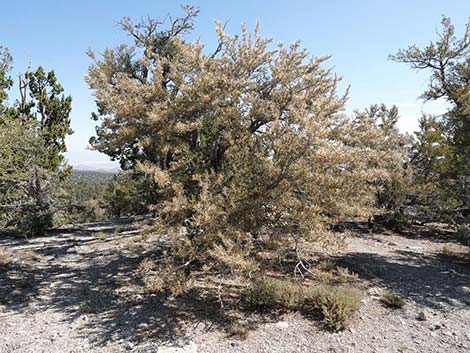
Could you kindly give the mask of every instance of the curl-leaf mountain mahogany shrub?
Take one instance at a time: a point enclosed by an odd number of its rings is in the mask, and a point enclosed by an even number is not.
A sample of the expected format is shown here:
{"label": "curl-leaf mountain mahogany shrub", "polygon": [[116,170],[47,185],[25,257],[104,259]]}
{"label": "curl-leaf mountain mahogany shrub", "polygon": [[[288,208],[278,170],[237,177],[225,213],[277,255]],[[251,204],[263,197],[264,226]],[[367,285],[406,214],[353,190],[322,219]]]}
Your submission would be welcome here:
{"label": "curl-leaf mountain mahogany shrub", "polygon": [[335,238],[325,227],[333,218],[367,214],[373,206],[378,185],[389,177],[383,163],[385,151],[375,150],[374,145],[384,142],[384,132],[370,119],[351,118],[341,113],[347,97],[337,93],[338,78],[322,65],[328,57],[313,58],[297,43],[287,46],[281,44],[273,45],[271,40],[261,37],[257,28],[251,35],[243,25],[241,35],[231,36],[224,32],[222,24],[216,27],[220,46],[210,54],[199,41],[187,43],[172,23],[170,31],[152,32],[150,23],[126,27],[136,39],[136,45],[108,49],[100,59],[90,53],[94,61],[86,79],[96,96],[101,123],[92,142],[94,148],[119,160],[124,168],[136,169],[152,177],[158,193],[159,224],[164,233],[173,235],[173,248],[161,268],[173,282],[160,277],[162,286],[185,282],[189,274],[196,268],[223,274],[247,274],[260,268],[256,255],[266,238],[275,238],[280,249],[295,248],[300,256],[302,245],[321,240],[331,240]]}

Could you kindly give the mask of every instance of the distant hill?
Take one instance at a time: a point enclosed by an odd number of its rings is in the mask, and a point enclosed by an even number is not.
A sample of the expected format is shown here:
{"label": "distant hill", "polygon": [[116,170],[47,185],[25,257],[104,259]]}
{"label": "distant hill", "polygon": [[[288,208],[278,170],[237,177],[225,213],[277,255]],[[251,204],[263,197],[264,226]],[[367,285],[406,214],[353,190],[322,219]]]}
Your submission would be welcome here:
{"label": "distant hill", "polygon": [[108,171],[86,170],[75,170],[75,168],[72,172],[72,179],[74,182],[95,183],[104,183],[110,181],[117,172],[115,171]]}

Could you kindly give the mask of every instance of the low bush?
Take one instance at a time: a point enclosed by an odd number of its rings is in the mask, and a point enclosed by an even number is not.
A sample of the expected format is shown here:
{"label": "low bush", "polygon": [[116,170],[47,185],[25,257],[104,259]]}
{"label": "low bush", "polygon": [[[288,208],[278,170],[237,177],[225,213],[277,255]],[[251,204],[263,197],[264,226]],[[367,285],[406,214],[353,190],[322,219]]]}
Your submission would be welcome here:
{"label": "low bush", "polygon": [[342,267],[338,266],[330,260],[322,260],[314,270],[315,275],[315,279],[318,281],[332,283],[340,283],[353,282],[358,280],[358,276],[352,272],[347,268]]}
{"label": "low bush", "polygon": [[95,307],[88,303],[82,303],[81,305],[80,303],[79,310],[80,314],[96,314],[97,311]]}
{"label": "low bush", "polygon": [[360,308],[361,296],[359,292],[351,288],[318,285],[307,287],[289,281],[266,277],[254,280],[245,297],[248,305],[252,307],[287,310],[300,311],[306,314],[312,314],[319,315],[328,329],[335,330],[341,330],[346,327],[350,319]]}
{"label": "low bush", "polygon": [[384,305],[390,308],[397,309],[401,308],[405,305],[405,301],[398,295],[394,293],[388,291],[384,293],[383,294],[380,300]]}
{"label": "low bush", "polygon": [[105,233],[101,231],[93,233],[93,236],[101,240],[105,240],[107,237],[106,233]]}
{"label": "low bush", "polygon": [[307,296],[307,298],[317,305],[312,308],[317,310],[320,309],[323,318],[323,322],[327,328],[335,331],[345,329],[350,319],[360,308],[361,300],[361,296],[359,292],[351,288],[335,287],[321,287],[321,290],[313,290],[313,293]]}
{"label": "low bush", "polygon": [[466,223],[468,224],[462,224],[458,226],[456,232],[455,237],[457,241],[464,245],[470,246],[470,224]]}
{"label": "low bush", "polygon": [[305,291],[301,286],[291,282],[270,277],[262,277],[254,280],[246,298],[250,307],[261,307],[273,309],[277,309],[300,310],[302,307],[305,300]]}
{"label": "low bush", "polygon": [[237,336],[243,339],[247,337],[249,327],[248,326],[246,322],[238,320],[232,322],[228,328],[227,332],[228,336]]}

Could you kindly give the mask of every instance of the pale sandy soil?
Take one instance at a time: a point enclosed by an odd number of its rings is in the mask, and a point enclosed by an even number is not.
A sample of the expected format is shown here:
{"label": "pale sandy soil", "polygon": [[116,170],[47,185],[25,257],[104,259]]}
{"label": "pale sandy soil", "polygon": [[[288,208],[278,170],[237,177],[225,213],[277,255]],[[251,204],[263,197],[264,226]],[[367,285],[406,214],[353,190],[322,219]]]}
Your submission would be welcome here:
{"label": "pale sandy soil", "polygon": [[[32,352],[37,353],[67,352],[225,352],[470,352],[470,263],[466,253],[469,249],[442,238],[417,237],[419,230],[411,230],[406,234],[357,234],[349,239],[349,246],[333,258],[336,262],[356,273],[360,279],[358,285],[365,293],[362,307],[347,330],[337,333],[326,332],[318,322],[309,320],[296,313],[279,316],[255,316],[248,318],[255,324],[244,340],[228,337],[223,327],[226,319],[216,303],[204,303],[190,300],[167,302],[155,295],[146,294],[135,283],[135,267],[145,258],[151,256],[160,245],[156,240],[142,241],[136,231],[126,230],[125,220],[92,224],[58,232],[52,236],[28,240],[0,238],[0,352]],[[397,310],[385,308],[379,301],[383,290],[391,290],[401,295],[406,301],[405,308]],[[92,235],[100,230],[107,235],[104,240]],[[122,232],[114,232],[118,226]]]}

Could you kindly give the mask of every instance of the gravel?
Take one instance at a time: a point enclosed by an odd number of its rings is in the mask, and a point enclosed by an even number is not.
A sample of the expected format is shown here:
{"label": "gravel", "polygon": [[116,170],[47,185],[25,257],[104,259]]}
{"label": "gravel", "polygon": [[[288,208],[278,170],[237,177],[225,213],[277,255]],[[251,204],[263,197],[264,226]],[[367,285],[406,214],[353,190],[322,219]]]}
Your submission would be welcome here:
{"label": "gravel", "polygon": [[[334,261],[356,273],[359,277],[358,285],[364,292],[362,307],[347,330],[335,333],[325,331],[319,322],[310,320],[296,313],[274,317],[250,317],[246,319],[256,323],[249,331],[245,339],[228,337],[220,323],[222,319],[209,307],[187,302],[166,303],[157,296],[147,296],[137,284],[133,271],[144,258],[153,255],[161,245],[158,240],[141,240],[136,232],[131,230],[114,232],[116,228],[127,227],[126,221],[112,221],[80,226],[74,229],[65,229],[49,237],[27,240],[0,238],[0,254],[9,254],[7,265],[0,263],[0,352],[48,352],[157,352],[161,353],[234,352],[470,352],[470,265],[465,253],[468,249],[441,238],[435,239],[391,233],[372,234],[360,233],[350,238],[348,247],[333,257]],[[403,309],[388,309],[379,302],[383,291],[394,291],[407,302]],[[104,232],[108,236],[103,240],[93,236],[93,232]],[[442,255],[444,245],[446,256]]]}

